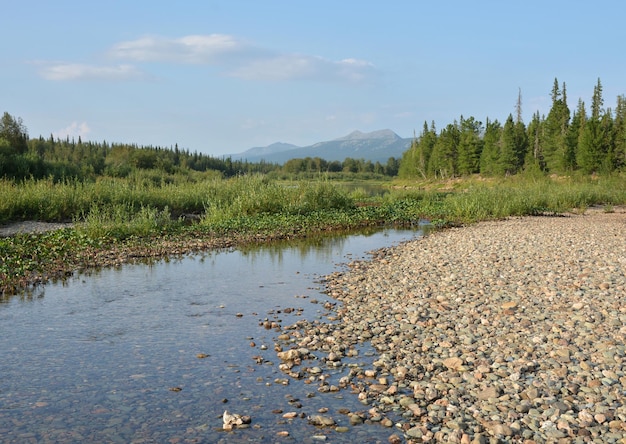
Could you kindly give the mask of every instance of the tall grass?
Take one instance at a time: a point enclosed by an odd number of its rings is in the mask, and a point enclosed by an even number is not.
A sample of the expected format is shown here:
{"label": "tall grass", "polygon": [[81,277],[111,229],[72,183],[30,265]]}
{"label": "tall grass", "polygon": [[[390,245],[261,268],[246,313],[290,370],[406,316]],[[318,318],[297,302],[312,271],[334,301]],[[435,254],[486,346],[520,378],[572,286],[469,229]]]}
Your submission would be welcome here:
{"label": "tall grass", "polygon": [[230,179],[207,177],[202,180],[157,181],[155,177],[143,174],[124,178],[100,178],[94,182],[39,180],[28,180],[18,184],[11,181],[0,181],[0,222],[27,220],[54,221],[70,220],[75,222],[81,231],[93,238],[110,237],[121,239],[131,236],[146,236],[174,226],[181,215],[188,213],[201,214],[203,223],[206,227],[229,220],[231,225],[236,218],[249,218],[264,215],[299,216],[326,210],[347,210],[355,205],[345,189],[334,185],[328,181],[306,182],[278,182],[259,175],[243,176]]}
{"label": "tall grass", "polygon": [[397,202],[402,201],[412,207],[413,212],[427,218],[459,223],[470,223],[482,220],[497,219],[514,216],[562,213],[572,211],[584,212],[588,207],[595,205],[609,207],[626,204],[626,178],[622,176],[591,178],[553,178],[547,177],[531,178],[523,176],[489,181],[468,181],[454,191],[430,190],[396,191],[386,199]]}
{"label": "tall grass", "polygon": [[142,207],[137,210],[130,204],[115,204],[111,206],[92,206],[87,214],[79,220],[76,226],[79,233],[85,233],[90,239],[113,238],[120,240],[132,237],[147,237],[158,233],[177,223],[172,220],[170,211],[167,207],[161,210],[150,207]]}
{"label": "tall grass", "polygon": [[548,178],[530,181],[526,180],[516,180],[502,181],[488,185],[478,185],[461,192],[448,195],[446,199],[445,206],[449,208],[451,219],[472,222],[480,220],[517,216],[550,213],[562,213],[570,211],[584,212],[588,207],[595,205],[605,206],[622,204],[626,203],[626,188],[623,180],[615,177],[605,177],[593,180],[589,179],[583,181],[566,178],[556,180]]}
{"label": "tall grass", "polygon": [[300,182],[286,183],[273,181],[261,176],[244,176],[214,183],[210,188],[205,203],[205,214],[203,220],[203,224],[211,224],[234,218],[269,214],[298,215],[309,214],[316,211],[336,209],[345,210],[354,206],[354,202],[346,192],[326,181],[316,182]]}
{"label": "tall grass", "polygon": [[94,206],[100,209],[110,206],[123,205],[129,207],[136,212],[141,212],[142,208],[169,209],[173,215],[203,211],[211,181],[157,182],[142,176],[127,178],[100,178],[94,182],[83,182],[75,180],[67,180],[63,182],[56,182],[52,179],[30,180],[18,183],[7,180],[0,180],[0,222],[27,220],[51,221],[74,220],[88,214]]}
{"label": "tall grass", "polygon": [[[464,223],[515,216],[572,211],[584,212],[590,205],[602,205],[608,208],[626,203],[626,175],[562,178],[516,176],[504,179],[480,180],[464,180],[454,184],[454,191],[439,187],[393,190],[387,193],[372,195],[364,186],[351,190],[324,179],[313,181],[275,181],[266,176],[254,175],[225,179],[214,176],[162,178],[160,183],[155,175],[137,174],[127,178],[100,178],[94,182],[39,180],[29,180],[19,183],[0,179],[0,222],[27,220],[84,222],[93,235],[118,232],[121,237],[138,233],[149,233],[151,229],[172,228],[172,224],[164,223],[168,217],[175,222],[182,214],[193,213],[200,215],[204,226],[233,224],[235,219],[274,215],[298,217],[323,212],[332,212],[340,219],[338,212],[350,213],[343,217],[373,219],[382,214],[383,220],[394,221],[424,219]],[[355,214],[356,202],[379,206],[379,210],[361,210]],[[123,227],[118,230],[111,228],[117,225]]]}

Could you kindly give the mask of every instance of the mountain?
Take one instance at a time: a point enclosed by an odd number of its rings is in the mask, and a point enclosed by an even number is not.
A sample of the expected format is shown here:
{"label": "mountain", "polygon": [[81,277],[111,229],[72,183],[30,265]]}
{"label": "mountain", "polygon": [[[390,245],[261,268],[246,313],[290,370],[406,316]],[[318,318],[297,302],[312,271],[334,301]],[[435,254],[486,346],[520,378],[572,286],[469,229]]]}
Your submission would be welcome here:
{"label": "mountain", "polygon": [[284,143],[275,143],[265,147],[252,148],[242,153],[230,155],[237,159],[244,159],[250,162],[258,162],[263,160],[269,163],[277,163],[282,164],[291,159],[295,158],[318,157],[328,161],[343,161],[347,157],[385,163],[390,157],[401,158],[403,153],[410,147],[412,139],[404,139],[391,130],[387,129],[366,133],[355,131],[343,137],[303,147]]}
{"label": "mountain", "polygon": [[242,156],[245,154],[247,158],[254,157],[261,157],[275,154],[299,148],[297,145],[287,143],[277,142],[272,144],[265,147],[255,147],[248,150],[244,153],[235,156]]}

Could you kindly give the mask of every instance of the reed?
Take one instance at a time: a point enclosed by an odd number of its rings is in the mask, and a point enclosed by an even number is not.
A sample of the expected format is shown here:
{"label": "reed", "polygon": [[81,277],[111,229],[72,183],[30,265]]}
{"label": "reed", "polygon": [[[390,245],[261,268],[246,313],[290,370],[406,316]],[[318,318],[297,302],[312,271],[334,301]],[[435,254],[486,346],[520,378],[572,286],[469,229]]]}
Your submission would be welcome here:
{"label": "reed", "polygon": [[137,211],[131,203],[123,203],[110,206],[92,206],[87,214],[80,220],[76,220],[76,228],[79,233],[83,233],[92,239],[111,238],[122,240],[132,237],[144,237],[153,236],[178,224],[172,218],[169,210],[166,206],[162,211],[152,207],[140,207]]}
{"label": "reed", "polygon": [[245,176],[221,181],[208,189],[209,193],[205,201],[205,209],[202,224],[209,225],[235,218],[269,214],[301,215],[323,210],[340,209],[346,210],[354,206],[354,202],[346,192],[326,181],[314,182],[277,182],[262,176]]}
{"label": "reed", "polygon": [[538,177],[518,176],[496,180],[469,179],[444,186],[440,183],[412,188],[396,189],[382,198],[383,204],[395,206],[396,210],[404,214],[400,217],[423,218],[443,224],[463,224],[492,219],[501,219],[506,217],[545,214],[558,214],[572,211],[582,213],[592,206],[600,206],[610,211],[615,205],[626,205],[626,176],[622,175],[597,177]]}
{"label": "reed", "polygon": [[626,204],[626,190],[624,177],[607,177],[583,180],[572,178],[546,178],[530,180],[520,177],[518,178],[486,183],[475,183],[458,192],[446,193],[439,208],[442,212],[440,216],[448,220],[463,223],[470,223],[482,220],[503,218],[511,216],[518,216],[544,214],[557,214],[571,211],[584,212],[590,206],[609,206]]}

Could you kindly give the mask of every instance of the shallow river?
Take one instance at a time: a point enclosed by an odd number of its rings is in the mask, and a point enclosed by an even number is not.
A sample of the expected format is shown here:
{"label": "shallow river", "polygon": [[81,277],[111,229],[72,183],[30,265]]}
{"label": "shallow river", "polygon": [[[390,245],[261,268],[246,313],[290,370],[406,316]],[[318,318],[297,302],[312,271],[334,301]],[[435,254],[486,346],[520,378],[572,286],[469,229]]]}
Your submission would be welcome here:
{"label": "shallow river", "polygon": [[[366,258],[369,251],[421,235],[419,231],[387,230],[266,246],[245,251],[214,252],[146,265],[130,265],[75,277],[64,283],[48,285],[27,297],[14,297],[0,304],[0,442],[33,443],[96,442],[100,443],[271,442],[385,442],[395,430],[376,424],[351,425],[343,409],[355,412],[368,410],[351,392],[318,393],[316,385],[289,378],[279,370],[274,346],[278,332],[262,325],[265,320],[287,326],[302,318],[311,319],[328,315],[323,302],[332,300],[324,293],[320,278],[345,266],[351,260]],[[249,427],[228,432],[221,429],[224,410],[252,417]],[[306,418],[321,409],[325,409],[341,428],[310,426]],[[367,367],[374,359],[373,350],[364,345],[352,361]],[[324,369],[330,378],[338,379],[345,370]],[[282,415],[294,411],[299,416],[288,420]]]}

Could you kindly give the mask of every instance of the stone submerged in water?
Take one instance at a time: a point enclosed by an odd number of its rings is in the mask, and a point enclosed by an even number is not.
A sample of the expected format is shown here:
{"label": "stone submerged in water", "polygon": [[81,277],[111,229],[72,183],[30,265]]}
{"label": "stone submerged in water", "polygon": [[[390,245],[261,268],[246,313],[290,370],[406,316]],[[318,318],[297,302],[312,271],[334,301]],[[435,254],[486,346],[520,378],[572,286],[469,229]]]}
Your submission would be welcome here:
{"label": "stone submerged in water", "polygon": [[313,415],[308,418],[308,421],[310,424],[322,427],[328,427],[335,426],[336,424],[335,420],[331,417],[323,415]]}
{"label": "stone submerged in water", "polygon": [[246,415],[241,415],[234,413],[229,413],[228,411],[224,411],[222,418],[223,420],[223,430],[230,431],[237,427],[247,425],[251,423],[251,417]]}

